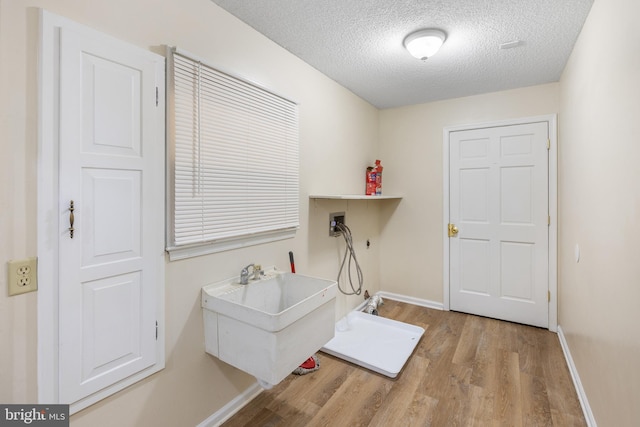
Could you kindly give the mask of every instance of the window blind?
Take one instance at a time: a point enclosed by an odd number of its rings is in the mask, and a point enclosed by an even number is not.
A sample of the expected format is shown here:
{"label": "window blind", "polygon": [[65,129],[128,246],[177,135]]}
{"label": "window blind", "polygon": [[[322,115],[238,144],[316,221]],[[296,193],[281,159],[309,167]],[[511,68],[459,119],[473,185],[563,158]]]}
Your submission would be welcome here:
{"label": "window blind", "polygon": [[173,52],[173,108],[173,181],[169,187],[173,187],[172,213],[173,225],[170,235],[169,249],[196,245],[215,245],[211,252],[263,241],[266,236],[281,237],[292,234],[299,225],[299,167],[298,108],[296,104],[257,86],[227,74],[180,53]]}

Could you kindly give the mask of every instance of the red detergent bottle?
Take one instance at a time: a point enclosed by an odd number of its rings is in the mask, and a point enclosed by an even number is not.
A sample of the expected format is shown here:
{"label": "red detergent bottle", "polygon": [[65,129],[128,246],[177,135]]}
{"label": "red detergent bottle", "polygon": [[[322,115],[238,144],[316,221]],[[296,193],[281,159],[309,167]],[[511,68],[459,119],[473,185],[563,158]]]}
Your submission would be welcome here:
{"label": "red detergent bottle", "polygon": [[376,185],[375,190],[375,195],[382,195],[382,175],[383,167],[380,160],[376,160],[374,169],[375,173],[375,180]]}
{"label": "red detergent bottle", "polygon": [[376,185],[377,187],[376,178],[376,173],[374,168],[372,167],[367,167],[366,174],[366,183],[365,194],[368,195],[375,195],[376,193]]}

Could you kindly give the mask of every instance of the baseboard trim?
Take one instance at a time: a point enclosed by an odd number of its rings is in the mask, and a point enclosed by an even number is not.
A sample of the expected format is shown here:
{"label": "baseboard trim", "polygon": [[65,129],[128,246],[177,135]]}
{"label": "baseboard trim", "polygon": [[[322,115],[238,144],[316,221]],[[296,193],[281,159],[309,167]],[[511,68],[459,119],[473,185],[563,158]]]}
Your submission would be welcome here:
{"label": "baseboard trim", "polygon": [[578,372],[571,355],[570,350],[562,329],[560,325],[557,326],[557,332],[561,347],[563,351],[565,358],[567,364],[582,408],[585,419],[587,423],[588,427],[597,427],[597,425],[589,404],[586,394],[581,382]]}
{"label": "baseboard trim", "polygon": [[422,299],[393,293],[381,291],[376,294],[384,298],[410,304],[443,311],[444,307],[443,303],[436,302],[429,300]]}
{"label": "baseboard trim", "polygon": [[217,427],[219,426],[230,418],[257,396],[257,395],[264,390],[257,382],[251,386],[220,409],[196,426],[197,427]]}

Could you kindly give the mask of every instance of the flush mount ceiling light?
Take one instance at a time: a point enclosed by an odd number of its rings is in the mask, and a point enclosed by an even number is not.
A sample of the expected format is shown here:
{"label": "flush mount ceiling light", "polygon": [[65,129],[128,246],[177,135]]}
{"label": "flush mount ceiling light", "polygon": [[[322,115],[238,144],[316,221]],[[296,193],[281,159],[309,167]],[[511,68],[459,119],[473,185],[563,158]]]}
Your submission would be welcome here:
{"label": "flush mount ceiling light", "polygon": [[425,60],[434,55],[439,49],[446,39],[446,35],[443,31],[435,29],[423,29],[410,34],[404,39],[404,45],[411,55],[420,60]]}

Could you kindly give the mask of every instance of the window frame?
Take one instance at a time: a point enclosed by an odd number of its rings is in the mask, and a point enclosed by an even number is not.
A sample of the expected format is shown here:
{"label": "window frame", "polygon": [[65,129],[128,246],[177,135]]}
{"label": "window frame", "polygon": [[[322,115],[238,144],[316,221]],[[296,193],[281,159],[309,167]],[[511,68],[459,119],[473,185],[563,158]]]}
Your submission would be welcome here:
{"label": "window frame", "polygon": [[[166,92],[167,104],[167,134],[166,143],[167,163],[166,186],[167,190],[166,205],[166,248],[170,261],[182,259],[276,241],[295,237],[300,225],[299,212],[300,212],[299,137],[298,103],[290,99],[238,75],[209,64],[191,53],[172,47],[167,47],[167,88]],[[253,233],[244,233],[240,235],[184,244],[176,243],[176,111],[174,61],[174,55],[178,55],[226,76],[242,84],[261,91],[267,96],[272,96],[291,104],[294,109],[295,126],[294,131],[295,135],[294,148],[293,152],[287,151],[287,156],[291,155],[295,162],[295,166],[290,166],[295,173],[295,184],[288,187],[287,195],[283,197],[282,203],[288,202],[287,206],[295,205],[295,223],[290,221],[285,227],[279,227],[274,225],[272,229]]]}

